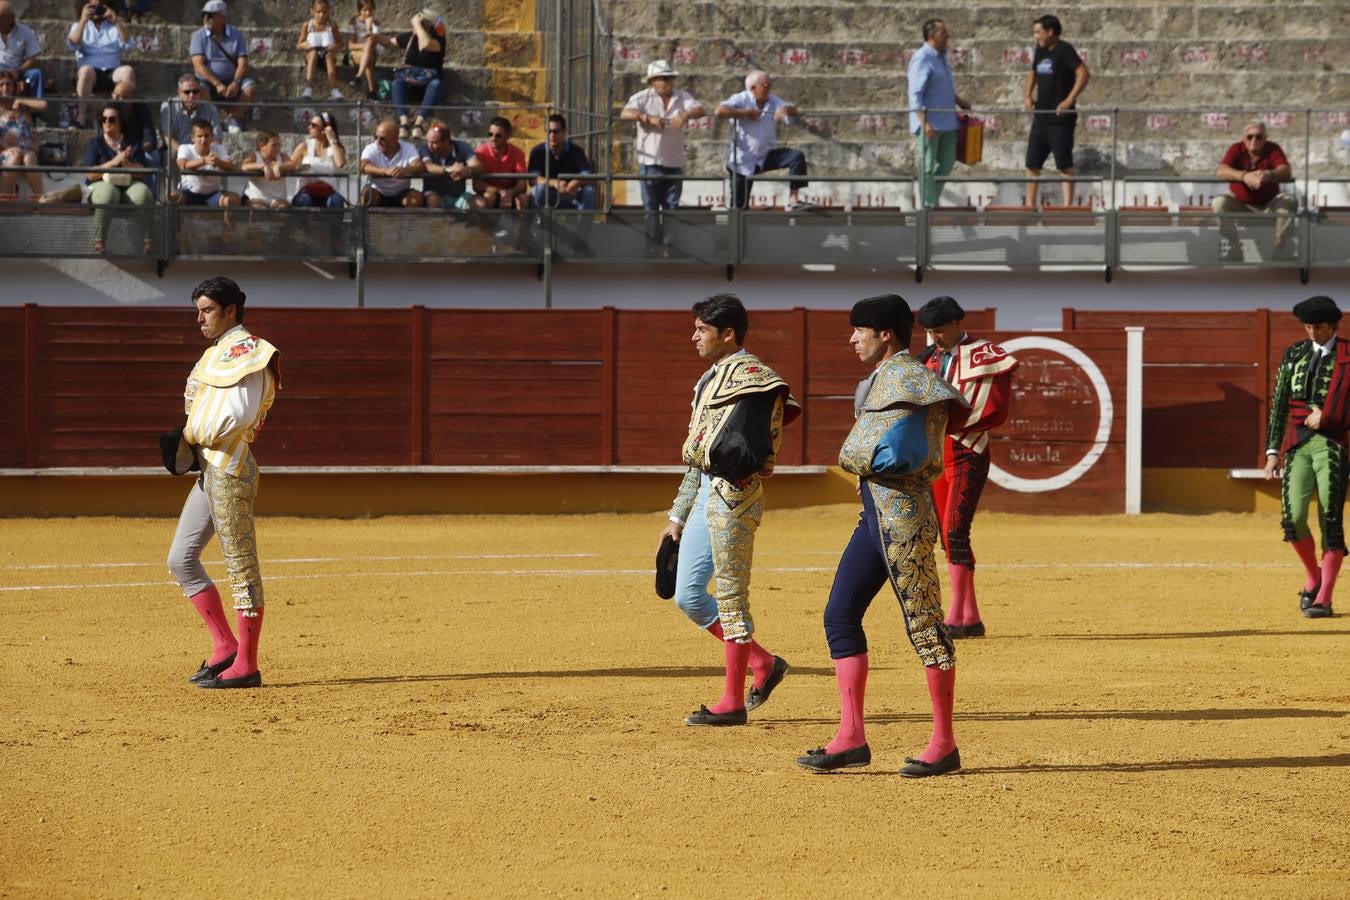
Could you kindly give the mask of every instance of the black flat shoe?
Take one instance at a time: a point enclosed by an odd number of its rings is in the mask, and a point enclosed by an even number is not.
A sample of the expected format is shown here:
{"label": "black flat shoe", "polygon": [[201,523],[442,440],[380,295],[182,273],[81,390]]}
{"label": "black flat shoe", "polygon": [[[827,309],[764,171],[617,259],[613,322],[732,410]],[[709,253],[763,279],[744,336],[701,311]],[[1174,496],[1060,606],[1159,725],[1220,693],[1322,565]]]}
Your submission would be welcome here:
{"label": "black flat shoe", "polygon": [[811,750],[796,759],[797,764],[812,771],[823,773],[842,768],[868,766],[871,762],[870,745],[864,744],[857,747],[835,753],[827,753],[823,747]]}
{"label": "black flat shoe", "polygon": [[969,638],[977,638],[984,637],[986,633],[983,621],[964,626],[964,637]]}
{"label": "black flat shoe", "polygon": [[256,688],[262,686],[262,678],[259,670],[250,674],[235,678],[223,678],[218,676],[198,683],[199,688],[214,689],[243,688]]}
{"label": "black flat shoe", "polygon": [[746,704],[747,712],[756,709],[767,701],[774,690],[781,682],[790,669],[788,662],[780,657],[774,656],[771,672],[762,687],[751,687],[748,693]]}
{"label": "black flat shoe", "polygon": [[684,721],[687,726],[734,726],[747,724],[747,716],[745,708],[724,713],[716,713],[711,711],[705,706],[701,705],[699,709],[686,717]]}
{"label": "black flat shoe", "polygon": [[961,766],[959,750],[953,750],[950,754],[935,762],[930,763],[914,758],[907,758],[905,766],[898,772],[901,776],[909,778],[919,778],[939,775],[959,770]]}
{"label": "black flat shoe", "polygon": [[204,659],[199,670],[187,679],[189,683],[197,683],[215,678],[222,672],[228,669],[234,663],[235,655],[231,654],[229,657],[213,665],[208,665]]}
{"label": "black flat shoe", "polygon": [[1328,618],[1333,616],[1333,611],[1331,605],[1321,605],[1314,603],[1303,609],[1302,614],[1308,618]]}
{"label": "black flat shoe", "polygon": [[967,634],[965,626],[944,624],[944,628],[951,639],[959,639],[965,637]]}
{"label": "black flat shoe", "polygon": [[1299,590],[1299,606],[1300,610],[1306,610],[1313,605],[1320,590],[1320,585],[1310,590]]}

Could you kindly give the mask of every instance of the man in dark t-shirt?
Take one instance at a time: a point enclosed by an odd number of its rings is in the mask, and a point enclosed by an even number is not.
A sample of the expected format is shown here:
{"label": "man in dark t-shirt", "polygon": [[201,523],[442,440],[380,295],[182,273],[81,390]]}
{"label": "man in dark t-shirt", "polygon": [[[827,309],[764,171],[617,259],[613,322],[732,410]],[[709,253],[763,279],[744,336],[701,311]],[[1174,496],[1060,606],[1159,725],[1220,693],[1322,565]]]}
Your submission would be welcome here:
{"label": "man in dark t-shirt", "polygon": [[554,114],[547,119],[547,141],[531,149],[527,171],[536,176],[536,182],[531,192],[531,204],[537,208],[549,207],[565,209],[596,209],[596,189],[594,183],[573,178],[558,179],[560,172],[568,175],[589,174],[593,168],[583,149],[567,140],[567,122],[562,115]]}
{"label": "man in dark t-shirt", "polygon": [[[1032,24],[1036,46],[1032,67],[1028,74],[1024,91],[1024,105],[1027,110],[1034,110],[1026,155],[1026,168],[1028,177],[1039,177],[1045,160],[1053,153],[1056,167],[1062,175],[1073,176],[1077,174],[1073,161],[1074,130],[1077,120],[1075,104],[1090,79],[1089,70],[1073,47],[1060,39],[1063,26],[1055,15],[1043,15]],[[1038,184],[1029,182],[1027,192],[1028,206],[1037,207]],[[1073,205],[1073,182],[1063,183],[1064,206]]]}
{"label": "man in dark t-shirt", "polygon": [[1281,193],[1279,184],[1293,180],[1292,167],[1282,149],[1277,143],[1268,140],[1265,123],[1254,119],[1245,126],[1242,140],[1230,146],[1216,169],[1216,177],[1230,181],[1230,194],[1214,197],[1212,207],[1218,218],[1220,234],[1225,244],[1221,254],[1224,261],[1242,262],[1244,255],[1233,214],[1265,213],[1276,215],[1274,259],[1293,259],[1288,243],[1298,208],[1298,199],[1293,193]]}
{"label": "man in dark t-shirt", "polygon": [[447,126],[436,121],[427,129],[425,142],[418,151],[427,172],[423,176],[423,191],[424,207],[431,208],[466,210],[470,208],[483,208],[481,198],[466,191],[469,178],[482,171],[482,165],[469,144],[451,137]]}

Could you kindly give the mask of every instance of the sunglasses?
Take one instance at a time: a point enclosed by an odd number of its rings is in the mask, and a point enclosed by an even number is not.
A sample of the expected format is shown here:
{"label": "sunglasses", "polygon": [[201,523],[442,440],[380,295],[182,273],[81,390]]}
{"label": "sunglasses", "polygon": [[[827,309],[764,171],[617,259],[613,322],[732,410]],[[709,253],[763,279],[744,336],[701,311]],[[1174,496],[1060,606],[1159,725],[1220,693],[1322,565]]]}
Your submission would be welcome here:
{"label": "sunglasses", "polygon": [[186,95],[195,95],[201,92],[199,88],[194,88],[192,89],[180,89],[180,93]]}
{"label": "sunglasses", "polygon": [[323,127],[323,122],[319,120],[313,120],[308,123],[310,128],[318,128]]}
{"label": "sunglasses", "polygon": [[120,121],[117,116],[101,116],[101,121],[105,123],[115,123]]}
{"label": "sunglasses", "polygon": [[1244,140],[1248,141],[1261,140],[1266,140],[1266,134],[1244,134]]}

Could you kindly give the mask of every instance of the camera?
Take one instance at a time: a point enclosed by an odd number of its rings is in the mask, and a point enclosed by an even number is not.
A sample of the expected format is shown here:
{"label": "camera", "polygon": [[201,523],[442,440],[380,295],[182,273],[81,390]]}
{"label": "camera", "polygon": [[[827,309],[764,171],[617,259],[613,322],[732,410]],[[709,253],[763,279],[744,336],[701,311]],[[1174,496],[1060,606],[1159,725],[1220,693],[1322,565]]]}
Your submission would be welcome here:
{"label": "camera", "polygon": [[334,127],[335,124],[333,115],[329,112],[324,112],[320,113],[320,118],[326,127]]}
{"label": "camera", "polygon": [[96,20],[100,20],[106,17],[108,10],[107,4],[99,3],[94,5],[90,17]]}

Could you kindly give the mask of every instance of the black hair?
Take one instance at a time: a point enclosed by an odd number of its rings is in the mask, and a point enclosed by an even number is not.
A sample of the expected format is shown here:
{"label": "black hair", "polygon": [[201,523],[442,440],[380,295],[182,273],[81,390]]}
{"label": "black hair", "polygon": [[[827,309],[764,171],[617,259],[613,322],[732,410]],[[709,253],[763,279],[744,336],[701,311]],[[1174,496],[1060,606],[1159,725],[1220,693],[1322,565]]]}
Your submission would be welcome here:
{"label": "black hair", "polygon": [[193,291],[190,298],[194,305],[199,297],[205,296],[219,304],[223,310],[232,305],[236,307],[236,321],[242,323],[244,319],[244,310],[246,295],[232,279],[224,276],[218,276],[206,280],[199,284]]}
{"label": "black hair", "polygon": [[567,122],[564,116],[555,112],[554,114],[548,115],[547,122],[551,124],[555,123],[561,126],[565,132],[567,128]]}
{"label": "black hair", "polygon": [[213,132],[214,134],[214,127],[210,120],[203,117],[197,117],[192,119],[190,124],[191,130],[195,130],[199,128],[203,128]]}
{"label": "black hair", "polygon": [[1057,16],[1048,14],[1037,18],[1034,24],[1038,24],[1045,30],[1058,37],[1062,34],[1062,25]]}
{"label": "black hair", "polygon": [[489,129],[493,126],[504,129],[509,136],[513,131],[512,123],[505,117],[498,116],[489,121]]}
{"label": "black hair", "polygon": [[925,42],[929,40],[932,34],[939,25],[943,24],[943,20],[934,18],[925,21],[922,26],[922,35]]}
{"label": "black hair", "polygon": [[712,295],[692,305],[692,311],[699,320],[716,328],[719,334],[727,328],[732,328],[737,346],[743,345],[748,328],[748,314],[742,301],[733,294],[724,293]]}

